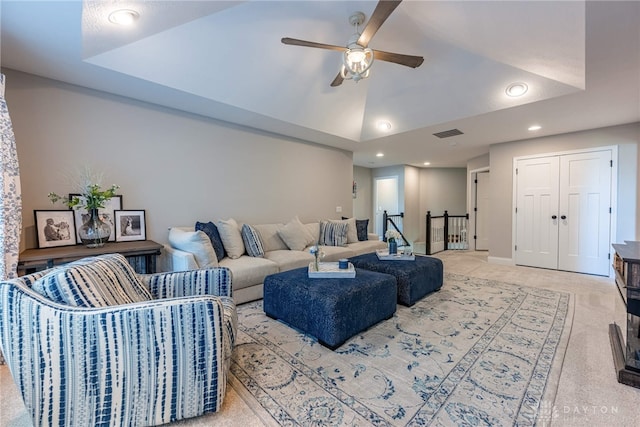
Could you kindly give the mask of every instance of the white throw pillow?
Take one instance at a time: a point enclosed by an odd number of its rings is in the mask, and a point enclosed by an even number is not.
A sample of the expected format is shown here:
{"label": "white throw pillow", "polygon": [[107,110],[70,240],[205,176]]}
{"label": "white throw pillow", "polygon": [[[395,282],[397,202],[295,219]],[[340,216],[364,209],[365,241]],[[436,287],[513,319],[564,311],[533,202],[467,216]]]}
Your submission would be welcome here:
{"label": "white throw pillow", "polygon": [[207,234],[202,231],[185,231],[173,226],[169,231],[168,241],[171,246],[176,249],[192,253],[199,267],[203,268],[218,267],[218,260],[212,244]]}
{"label": "white throw pillow", "polygon": [[232,259],[239,259],[245,252],[245,248],[240,229],[236,221],[232,218],[228,220],[220,220],[216,223],[224,247],[228,257]]}
{"label": "white throw pillow", "polygon": [[308,231],[305,226],[301,223],[297,216],[290,221],[278,230],[278,234],[285,243],[289,249],[300,251],[315,242],[314,241],[313,237]]}

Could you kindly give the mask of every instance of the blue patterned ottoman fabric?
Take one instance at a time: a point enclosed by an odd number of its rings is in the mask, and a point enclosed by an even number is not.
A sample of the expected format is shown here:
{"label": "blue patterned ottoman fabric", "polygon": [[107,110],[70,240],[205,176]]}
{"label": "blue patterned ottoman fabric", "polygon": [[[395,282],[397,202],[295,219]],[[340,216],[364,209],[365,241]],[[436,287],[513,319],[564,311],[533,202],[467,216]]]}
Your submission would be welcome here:
{"label": "blue patterned ottoman fabric", "polygon": [[389,274],[393,275],[397,280],[398,292],[397,299],[400,304],[407,306],[411,306],[428,294],[441,288],[443,284],[443,264],[440,259],[426,256],[416,255],[414,261],[399,261],[379,260],[375,252],[350,258],[349,260],[355,267],[377,272]]}
{"label": "blue patterned ottoman fabric", "polygon": [[219,410],[225,394],[231,353],[236,333],[237,317],[231,294],[231,275],[226,268],[139,276],[140,282],[160,299],[96,308],[85,308],[53,302],[30,287],[52,271],[0,282],[0,344],[34,425],[105,426],[139,426],[158,425]]}
{"label": "blue patterned ottoman fabric", "polygon": [[263,304],[265,313],[269,316],[280,320],[317,338],[320,343],[332,349],[337,348],[351,337],[377,323],[392,316],[396,310],[396,281],[393,276],[357,269],[355,278],[308,278],[308,268],[301,268],[267,276],[264,281],[264,295]]}

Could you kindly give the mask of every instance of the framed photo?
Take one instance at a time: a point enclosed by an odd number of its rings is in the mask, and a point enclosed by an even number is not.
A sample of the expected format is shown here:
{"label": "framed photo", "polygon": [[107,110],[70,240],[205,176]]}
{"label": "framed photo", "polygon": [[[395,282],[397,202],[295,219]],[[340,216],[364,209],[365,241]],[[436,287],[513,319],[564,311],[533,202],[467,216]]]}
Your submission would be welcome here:
{"label": "framed photo", "polygon": [[146,240],[145,210],[115,210],[115,237],[117,242]]}
{"label": "framed photo", "polygon": [[74,245],[77,243],[75,222],[73,211],[67,210],[34,210],[36,232],[38,248],[44,248]]}
{"label": "framed photo", "polygon": [[[98,212],[101,220],[110,225],[111,229],[111,233],[108,241],[115,241],[115,225],[114,214],[115,210],[122,210],[122,195],[116,195],[106,202],[104,208],[100,208]],[[89,219],[89,211],[85,208],[74,209],[74,213],[76,226],[76,238],[79,243],[81,241],[77,229]],[[83,204],[85,202],[84,197],[80,194],[75,194],[71,193],[69,196],[69,201],[74,197],[78,197]]]}

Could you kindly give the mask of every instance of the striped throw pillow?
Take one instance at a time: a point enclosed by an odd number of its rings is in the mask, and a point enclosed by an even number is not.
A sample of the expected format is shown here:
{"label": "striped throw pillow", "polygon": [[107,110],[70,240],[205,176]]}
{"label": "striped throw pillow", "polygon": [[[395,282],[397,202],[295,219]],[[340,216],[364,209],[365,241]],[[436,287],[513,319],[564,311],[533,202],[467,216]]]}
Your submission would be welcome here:
{"label": "striped throw pillow", "polygon": [[245,249],[247,254],[252,257],[263,257],[265,253],[264,248],[259,232],[253,227],[247,224],[243,224],[241,231],[241,234]]}
{"label": "striped throw pillow", "polygon": [[336,222],[322,221],[320,227],[320,232],[319,241],[321,245],[330,246],[347,246],[347,236],[348,224],[345,222]]}
{"label": "striped throw pillow", "polygon": [[32,288],[44,296],[55,302],[73,306],[88,307],[98,307],[120,305],[135,302],[149,301],[153,299],[148,290],[139,279],[136,273],[123,255],[119,254],[109,254],[86,258],[55,268],[49,273],[34,282]]}

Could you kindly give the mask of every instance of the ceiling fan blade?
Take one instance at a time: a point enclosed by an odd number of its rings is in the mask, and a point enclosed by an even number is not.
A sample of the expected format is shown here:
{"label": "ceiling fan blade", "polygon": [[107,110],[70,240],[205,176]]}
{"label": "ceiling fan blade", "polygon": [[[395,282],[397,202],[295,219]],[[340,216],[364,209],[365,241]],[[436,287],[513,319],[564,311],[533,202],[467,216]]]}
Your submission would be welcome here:
{"label": "ceiling fan blade", "polygon": [[410,67],[415,68],[419,67],[423,62],[424,58],[420,56],[407,55],[382,51],[374,50],[374,59],[398,64]]}
{"label": "ceiling fan blade", "polygon": [[339,72],[336,77],[332,82],[330,86],[332,87],[336,87],[341,85],[344,79],[343,78],[340,72]]}
{"label": "ceiling fan blade", "polygon": [[391,1],[387,0],[380,0],[378,3],[368,22],[360,36],[357,43],[363,47],[367,47],[372,38],[393,11],[398,7],[402,0],[395,0]]}
{"label": "ceiling fan blade", "polygon": [[283,44],[300,46],[307,47],[319,48],[332,50],[343,51],[346,49],[344,46],[339,46],[320,43],[302,40],[285,37],[280,40]]}

